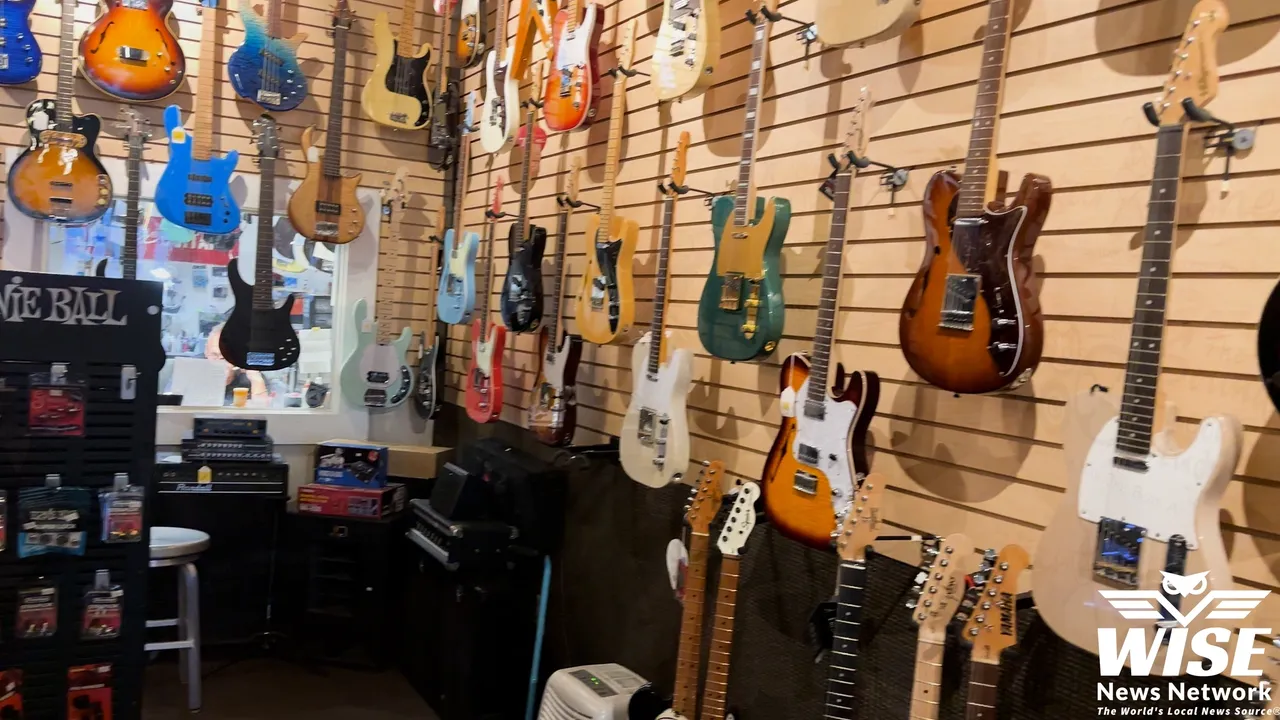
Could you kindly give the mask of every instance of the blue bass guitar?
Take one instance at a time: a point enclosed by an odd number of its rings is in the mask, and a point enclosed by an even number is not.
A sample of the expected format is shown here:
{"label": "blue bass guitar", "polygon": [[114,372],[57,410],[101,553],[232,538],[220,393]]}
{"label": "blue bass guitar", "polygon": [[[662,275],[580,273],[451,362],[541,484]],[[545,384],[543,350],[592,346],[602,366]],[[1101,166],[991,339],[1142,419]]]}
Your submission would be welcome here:
{"label": "blue bass guitar", "polygon": [[475,268],[480,240],[478,233],[464,230],[462,218],[465,192],[465,180],[468,176],[471,140],[466,136],[474,132],[474,108],[475,94],[470,92],[464,100],[463,117],[458,131],[462,134],[458,150],[458,187],[455,193],[454,220],[455,226],[445,232],[441,273],[437,287],[437,313],[440,320],[449,324],[465,324],[470,323],[476,300],[476,279]]}
{"label": "blue bass guitar", "polygon": [[183,126],[178,105],[166,107],[164,115],[166,133],[169,139],[170,158],[157,185],[154,202],[161,215],[171,223],[194,231],[218,235],[229,234],[240,226],[240,210],[231,194],[229,184],[238,160],[238,154],[234,149],[221,158],[212,150],[211,119],[198,104],[195,132],[189,134]]}
{"label": "blue bass guitar", "polygon": [[43,54],[32,33],[29,18],[36,0],[8,0],[0,3],[0,85],[13,85],[25,83],[34,79],[41,71]]}
{"label": "blue bass guitar", "polygon": [[306,78],[298,63],[297,50],[307,35],[301,33],[289,39],[280,38],[280,16],[283,0],[270,0],[265,20],[252,9],[249,0],[239,0],[238,8],[245,32],[244,42],[231,56],[227,63],[232,86],[236,93],[269,111],[287,111],[295,108],[303,102],[307,95]]}

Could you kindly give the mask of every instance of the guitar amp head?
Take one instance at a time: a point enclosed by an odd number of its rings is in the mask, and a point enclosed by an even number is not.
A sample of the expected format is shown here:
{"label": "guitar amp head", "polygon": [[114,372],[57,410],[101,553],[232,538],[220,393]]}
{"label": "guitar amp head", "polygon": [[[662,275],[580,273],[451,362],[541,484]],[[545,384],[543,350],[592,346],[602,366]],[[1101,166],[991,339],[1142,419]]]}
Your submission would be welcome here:
{"label": "guitar amp head", "polygon": [[610,663],[562,669],[553,673],[546,684],[537,720],[627,720],[630,697],[647,681],[619,664]]}

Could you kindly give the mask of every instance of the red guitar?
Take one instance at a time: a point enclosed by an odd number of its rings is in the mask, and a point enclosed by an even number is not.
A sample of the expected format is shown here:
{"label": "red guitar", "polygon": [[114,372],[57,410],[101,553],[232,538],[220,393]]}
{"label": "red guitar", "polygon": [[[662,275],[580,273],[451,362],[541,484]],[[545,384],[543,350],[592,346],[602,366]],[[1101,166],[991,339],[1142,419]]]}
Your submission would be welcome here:
{"label": "red guitar", "polygon": [[587,127],[596,115],[599,96],[598,86],[599,80],[598,49],[602,28],[603,9],[597,3],[589,2],[580,20],[580,0],[573,0],[556,14],[553,29],[553,47],[549,58],[551,70],[545,89],[543,113],[547,126],[554,131],[570,131]]}
{"label": "red guitar", "polygon": [[499,417],[503,404],[503,385],[502,361],[504,353],[506,329],[500,322],[489,326],[489,313],[493,279],[494,251],[496,220],[501,210],[501,197],[504,181],[500,179],[496,183],[491,210],[487,215],[487,237],[488,247],[486,280],[480,287],[481,297],[472,327],[472,359],[468,370],[465,396],[467,413],[472,420],[481,423],[491,422]]}

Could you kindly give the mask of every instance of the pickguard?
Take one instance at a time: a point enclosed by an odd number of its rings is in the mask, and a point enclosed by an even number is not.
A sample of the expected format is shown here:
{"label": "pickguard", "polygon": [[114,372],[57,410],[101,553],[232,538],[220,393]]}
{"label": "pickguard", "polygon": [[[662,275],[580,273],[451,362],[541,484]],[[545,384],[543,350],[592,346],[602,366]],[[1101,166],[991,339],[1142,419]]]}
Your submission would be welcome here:
{"label": "pickguard", "polygon": [[618,285],[617,266],[622,246],[622,240],[607,242],[597,241],[595,246],[597,261],[607,295],[609,319],[611,332],[617,332],[620,310],[620,294]]}
{"label": "pickguard", "polygon": [[968,271],[980,277],[979,287],[980,293],[987,306],[991,319],[988,352],[1002,376],[1007,376],[1017,367],[1022,351],[1025,329],[1024,309],[1015,282],[1014,267],[1017,238],[1027,217],[1028,209],[1023,206],[1016,206],[1000,212],[988,212],[983,216],[981,226],[972,232],[977,236],[969,240],[975,246],[970,252],[975,256],[965,263],[962,251],[955,241],[960,237],[953,222],[953,251],[957,253]]}
{"label": "pickguard", "polygon": [[[796,394],[795,406],[796,432],[791,449],[791,454],[799,464],[813,467],[826,475],[833,494],[833,504],[840,505],[851,496],[856,486],[856,479],[849,449],[849,438],[859,407],[850,402],[839,402],[827,397],[824,401],[825,416],[821,420],[807,416],[803,410],[811,380],[806,380]],[[817,462],[810,462],[801,456],[801,446],[817,449]]]}

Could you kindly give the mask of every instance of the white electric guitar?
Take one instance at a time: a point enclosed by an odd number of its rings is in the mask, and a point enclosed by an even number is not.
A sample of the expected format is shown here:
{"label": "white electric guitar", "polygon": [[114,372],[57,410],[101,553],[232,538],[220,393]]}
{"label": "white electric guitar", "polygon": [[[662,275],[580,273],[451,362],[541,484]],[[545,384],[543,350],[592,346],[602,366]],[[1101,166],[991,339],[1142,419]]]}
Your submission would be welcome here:
{"label": "white electric guitar", "polygon": [[[1157,387],[1177,216],[1177,203],[1184,142],[1197,111],[1186,117],[1184,100],[1202,107],[1217,94],[1218,80],[1216,61],[1217,38],[1229,22],[1223,0],[1201,0],[1194,8],[1180,47],[1174,54],[1173,72],[1158,100],[1145,107],[1148,118],[1158,127],[1155,165],[1126,373],[1118,409],[1110,394],[1097,392],[1081,396],[1068,405],[1063,426],[1068,486],[1058,511],[1042,536],[1035,560],[1034,593],[1038,611],[1057,635],[1082,648],[1097,653],[1099,628],[1117,628],[1121,639],[1132,628],[1148,631],[1148,638],[1165,631],[1161,619],[1192,634],[1207,626],[1231,626],[1208,612],[1194,612],[1197,605],[1234,586],[1219,524],[1219,501],[1238,461],[1242,428],[1230,417],[1205,417],[1193,443],[1179,453],[1172,440],[1173,408],[1161,401]],[[1148,613],[1133,612],[1134,600],[1148,603]],[[1237,591],[1238,601],[1260,600],[1248,591]]]}
{"label": "white electric guitar", "polygon": [[656,38],[652,60],[652,75],[651,86],[659,101],[668,101],[692,94],[697,94],[714,84],[717,78],[715,71],[720,59],[720,36],[719,5],[716,0],[664,0],[662,20]]}
{"label": "white electric guitar", "polygon": [[828,46],[836,46],[854,43],[871,43],[897,36],[906,31],[920,16],[922,0],[818,0],[815,27],[819,41]]}
{"label": "white electric guitar", "polygon": [[633,392],[620,435],[620,459],[623,468],[632,479],[651,487],[660,487],[681,480],[689,462],[690,446],[686,404],[692,381],[692,353],[685,348],[676,349],[667,356],[664,317],[666,306],[670,247],[677,198],[684,191],[685,159],[690,139],[688,131],[680,136],[670,179],[663,184],[663,218],[657,264],[657,272],[651,329],[634,347],[632,356]]}
{"label": "white electric guitar", "polygon": [[515,48],[507,42],[507,19],[508,7],[507,0],[501,0],[499,6],[497,39],[495,48],[487,54],[485,69],[485,93],[479,129],[481,147],[486,153],[495,154],[507,149],[514,140],[520,104],[518,79],[515,75],[513,65]]}

